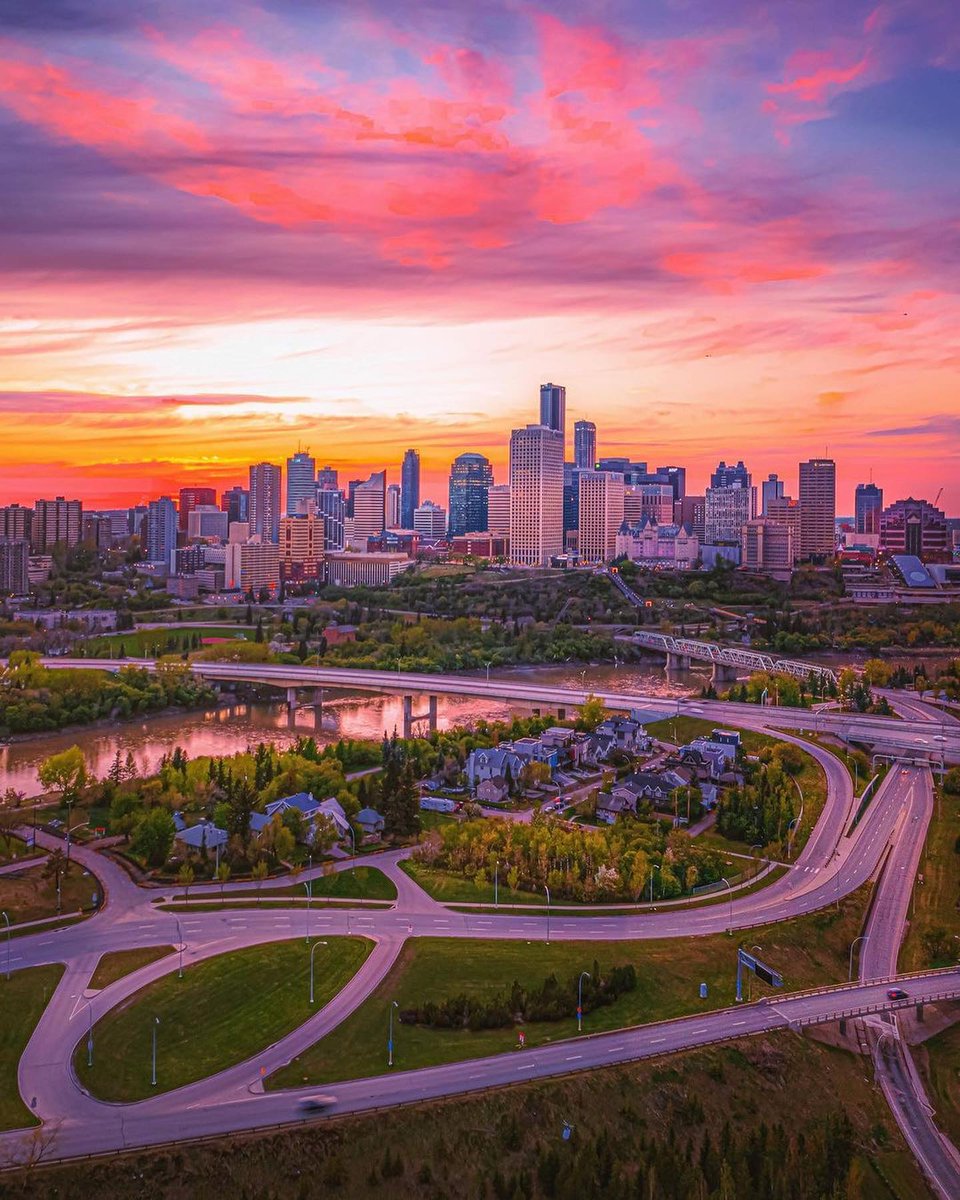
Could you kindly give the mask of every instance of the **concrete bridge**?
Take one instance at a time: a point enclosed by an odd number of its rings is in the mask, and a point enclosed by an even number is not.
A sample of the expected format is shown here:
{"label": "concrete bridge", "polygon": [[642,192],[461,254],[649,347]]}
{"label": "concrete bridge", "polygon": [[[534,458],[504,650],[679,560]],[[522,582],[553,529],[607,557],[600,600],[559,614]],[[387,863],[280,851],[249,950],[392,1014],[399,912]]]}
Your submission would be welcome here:
{"label": "concrete bridge", "polygon": [[666,654],[668,670],[689,668],[692,661],[710,662],[713,667],[712,678],[715,683],[730,682],[736,679],[739,669],[773,672],[791,675],[807,681],[813,676],[824,682],[837,683],[836,672],[820,664],[780,658],[742,647],[733,647],[660,633],[638,631],[628,639],[637,645]]}

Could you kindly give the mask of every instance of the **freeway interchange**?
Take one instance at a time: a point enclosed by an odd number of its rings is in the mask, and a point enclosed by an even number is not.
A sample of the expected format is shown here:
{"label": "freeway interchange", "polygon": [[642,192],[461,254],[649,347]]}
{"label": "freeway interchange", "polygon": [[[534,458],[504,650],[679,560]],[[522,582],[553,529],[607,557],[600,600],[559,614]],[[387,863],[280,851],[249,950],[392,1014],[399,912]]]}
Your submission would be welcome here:
{"label": "freeway interchange", "polygon": [[[784,875],[760,890],[702,906],[666,907],[617,916],[579,917],[567,911],[541,915],[483,910],[459,913],[428,897],[397,865],[404,851],[364,857],[396,882],[399,897],[390,909],[326,909],[307,917],[313,937],[348,934],[370,938],[375,949],[341,992],[307,1022],[255,1057],[196,1083],[131,1104],[104,1103],[87,1094],[73,1071],[72,1054],[89,1025],[146,984],[178,968],[176,955],[161,959],[85,997],[101,953],[183,941],[187,965],[241,947],[297,936],[305,932],[303,907],[170,913],[156,910],[155,893],[138,887],[119,866],[90,848],[74,847],[73,854],[102,881],[107,901],[99,914],[75,926],[18,937],[11,954],[13,969],[63,962],[67,969],[19,1061],[20,1094],[43,1123],[43,1131],[0,1134],[0,1165],[52,1161],[305,1121],[304,1101],[315,1089],[264,1092],[261,1078],[285,1065],[346,1018],[382,984],[408,937],[545,939],[594,941],[694,937],[766,924],[822,909],[874,877],[878,880],[857,982],[649,1025],[576,1038],[531,1050],[337,1084],[335,1105],[314,1120],[602,1067],[783,1028],[795,1029],[854,1016],[865,1022],[875,1051],[878,1080],[936,1195],[960,1196],[960,1168],[955,1151],[936,1129],[893,1012],[923,1002],[960,997],[960,968],[923,972],[901,984],[910,999],[889,1001],[911,891],[933,807],[932,771],[921,762],[893,768],[854,827],[855,796],[848,770],[834,754],[785,732],[812,726],[811,713],[694,700],[671,708],[728,724],[769,731],[802,745],[827,772],[827,802],[805,846]],[[915,702],[900,721],[824,712],[821,727],[851,735],[884,722],[876,737],[892,742],[902,759],[925,758],[922,747],[936,745],[936,759],[960,756],[960,725],[945,717],[941,743],[930,742],[940,715]],[[510,683],[506,690],[477,693],[548,705],[576,705],[586,694]],[[403,676],[388,680],[394,690],[432,692],[487,682],[456,677]],[[611,708],[664,708],[664,700],[612,694],[599,697]],[[255,666],[253,672],[282,672],[283,686],[302,686],[299,669]],[[216,895],[216,885],[194,885],[193,896]],[[320,672],[325,675],[379,676],[377,672]],[[315,669],[303,670],[318,687]]]}

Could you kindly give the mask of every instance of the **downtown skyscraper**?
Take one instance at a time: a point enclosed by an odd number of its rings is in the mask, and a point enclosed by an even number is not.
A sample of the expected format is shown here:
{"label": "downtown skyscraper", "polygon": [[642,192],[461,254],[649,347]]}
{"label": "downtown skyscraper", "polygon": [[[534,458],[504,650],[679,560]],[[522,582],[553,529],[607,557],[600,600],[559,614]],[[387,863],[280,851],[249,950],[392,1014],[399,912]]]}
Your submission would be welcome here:
{"label": "downtown skyscraper", "polygon": [[814,560],[832,557],[836,547],[836,468],[834,460],[824,458],[799,462],[800,539],[799,558],[806,560]]}
{"label": "downtown skyscraper", "polygon": [[479,453],[465,453],[458,456],[452,464],[449,480],[449,536],[454,537],[468,533],[486,531],[488,527],[488,492],[493,483],[493,472],[489,460]]}
{"label": "downtown skyscraper", "polygon": [[512,431],[510,446],[510,555],[512,562],[526,566],[548,566],[552,557],[563,553],[564,543],[563,515],[564,447],[562,432],[543,425],[529,425]]}
{"label": "downtown skyscraper", "polygon": [[279,539],[279,524],[281,513],[281,467],[267,462],[249,466],[249,512],[250,534],[259,536],[263,542],[277,543]]}
{"label": "downtown skyscraper", "polygon": [[307,510],[300,506],[306,502],[314,502],[316,497],[316,461],[307,451],[299,451],[287,460],[286,513],[292,516]]}
{"label": "downtown skyscraper", "polygon": [[402,528],[409,530],[414,528],[414,514],[420,503],[420,455],[415,449],[407,449],[402,460],[401,471],[400,523]]}
{"label": "downtown skyscraper", "polygon": [[547,383],[540,386],[540,424],[551,430],[559,431],[563,440],[565,432],[565,412],[566,390],[564,386]]}
{"label": "downtown skyscraper", "polygon": [[574,424],[574,468],[594,471],[596,465],[597,450],[596,425],[592,421],[580,420]]}

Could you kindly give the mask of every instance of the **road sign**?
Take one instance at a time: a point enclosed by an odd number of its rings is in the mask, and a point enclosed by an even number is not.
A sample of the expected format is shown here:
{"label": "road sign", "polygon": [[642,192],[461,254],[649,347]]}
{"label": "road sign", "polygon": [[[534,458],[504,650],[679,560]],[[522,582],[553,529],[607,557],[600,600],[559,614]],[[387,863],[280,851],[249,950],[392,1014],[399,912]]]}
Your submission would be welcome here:
{"label": "road sign", "polygon": [[736,998],[738,1002],[742,1001],[742,972],[744,968],[752,972],[759,978],[770,985],[778,988],[783,987],[784,983],[782,976],[777,972],[752,955],[742,949],[738,949],[737,958]]}
{"label": "road sign", "polygon": [[701,999],[706,999],[708,995],[708,986],[705,982],[701,982],[699,986],[699,995]]}

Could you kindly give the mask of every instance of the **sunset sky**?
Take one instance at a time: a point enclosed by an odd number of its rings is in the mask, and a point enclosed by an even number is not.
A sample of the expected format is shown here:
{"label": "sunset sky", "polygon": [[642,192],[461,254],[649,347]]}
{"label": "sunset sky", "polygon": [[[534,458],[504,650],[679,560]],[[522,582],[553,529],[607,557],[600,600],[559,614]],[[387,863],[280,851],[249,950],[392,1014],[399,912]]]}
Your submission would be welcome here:
{"label": "sunset sky", "polygon": [[852,487],[871,472],[891,500],[912,492],[960,515],[960,24],[955,0],[632,0],[586,3],[337,0],[5,0],[0,8],[0,409],[0,501],[63,493],[103,507],[137,502],[191,483],[241,482],[251,460],[280,461],[302,445],[349,477],[384,467],[395,482],[405,446],[423,454],[426,495],[443,500],[448,463],[462,450],[486,452],[503,480],[510,427],[536,419],[541,381],[566,384],[569,418],[596,421],[600,453],[687,465],[690,490],[700,490],[716,460],[743,457],[757,478],[776,469],[796,495],[796,460],[828,451],[838,462],[840,512],[852,512]]}

